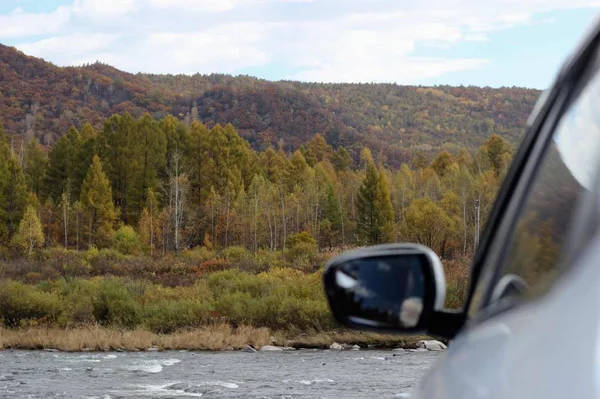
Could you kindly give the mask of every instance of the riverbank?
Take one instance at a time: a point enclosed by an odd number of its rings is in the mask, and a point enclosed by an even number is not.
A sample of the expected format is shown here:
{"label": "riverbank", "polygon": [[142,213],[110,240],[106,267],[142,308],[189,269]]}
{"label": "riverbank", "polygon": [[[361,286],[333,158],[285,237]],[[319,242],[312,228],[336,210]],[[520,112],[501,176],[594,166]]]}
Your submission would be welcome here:
{"label": "riverbank", "polygon": [[394,336],[365,332],[347,331],[343,330],[323,332],[297,333],[244,326],[233,328],[227,324],[217,324],[168,334],[157,334],[144,329],[124,330],[92,326],[67,329],[34,327],[18,329],[0,329],[0,349],[54,350],[75,352],[90,351],[198,350],[207,351],[238,350],[250,346],[258,349],[263,346],[268,345],[296,348],[315,348],[326,349],[335,342],[351,345],[358,345],[362,348],[411,348],[416,346],[417,341],[425,337],[419,336]]}

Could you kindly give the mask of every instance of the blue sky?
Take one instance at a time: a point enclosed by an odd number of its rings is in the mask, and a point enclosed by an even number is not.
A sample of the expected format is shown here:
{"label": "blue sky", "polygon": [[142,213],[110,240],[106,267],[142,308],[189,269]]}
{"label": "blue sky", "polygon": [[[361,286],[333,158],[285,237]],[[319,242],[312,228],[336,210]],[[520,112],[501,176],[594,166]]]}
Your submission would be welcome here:
{"label": "blue sky", "polygon": [[15,46],[27,54],[41,57],[58,65],[77,65],[98,60],[131,72],[174,73],[212,73],[248,74],[272,80],[287,79],[326,82],[389,82],[430,85],[443,84],[458,85],[547,87],[565,57],[579,41],[600,10],[600,1],[593,0],[303,0],[0,0],[0,43]]}

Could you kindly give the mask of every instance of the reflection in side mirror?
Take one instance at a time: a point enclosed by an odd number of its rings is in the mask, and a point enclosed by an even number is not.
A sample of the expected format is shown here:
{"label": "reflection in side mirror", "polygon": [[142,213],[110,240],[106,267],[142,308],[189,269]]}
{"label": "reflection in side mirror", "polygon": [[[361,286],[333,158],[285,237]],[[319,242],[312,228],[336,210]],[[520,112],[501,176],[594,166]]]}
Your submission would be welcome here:
{"label": "reflection in side mirror", "polygon": [[359,249],[344,253],[333,259],[327,264],[324,275],[324,280],[327,297],[335,318],[347,326],[391,332],[415,332],[424,330],[432,313],[442,309],[445,297],[445,283],[440,259],[429,249],[420,245],[408,244],[389,244]]}

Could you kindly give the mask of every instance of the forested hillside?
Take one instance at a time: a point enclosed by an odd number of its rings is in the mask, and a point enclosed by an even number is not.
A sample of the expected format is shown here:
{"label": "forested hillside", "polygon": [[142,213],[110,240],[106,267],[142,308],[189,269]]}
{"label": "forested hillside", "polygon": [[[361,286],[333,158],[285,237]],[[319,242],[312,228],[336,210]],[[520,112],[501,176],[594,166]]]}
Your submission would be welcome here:
{"label": "forested hillside", "polygon": [[[388,84],[332,85],[265,81],[249,77],[132,75],[102,64],[63,69],[0,45],[0,323],[3,328],[101,326],[168,333],[221,323],[234,328],[245,325],[293,334],[336,331],[339,326],[332,320],[321,285],[322,264],[333,254],[354,246],[407,241],[428,245],[442,258],[446,274],[448,307],[458,308],[466,296],[469,262],[527,116],[539,92],[520,88],[411,87]],[[524,245],[550,248],[555,232],[551,220]],[[530,264],[537,269],[544,265],[543,254],[530,256]]]}
{"label": "forested hillside", "polygon": [[460,148],[474,149],[480,146],[495,132],[513,144],[518,141],[525,121],[540,91],[520,88],[430,87],[401,86],[393,84],[316,84],[293,82],[270,82],[250,77],[233,77],[225,75],[202,75],[186,76],[130,74],[100,63],[79,67],[60,68],[40,59],[27,56],[10,47],[0,45],[0,119],[9,135],[38,139],[42,144],[50,146],[73,125],[80,130],[87,121],[96,129],[101,129],[104,120],[113,114],[127,112],[136,118],[148,111],[155,120],[172,114],[189,126],[192,121],[198,120],[210,128],[215,124],[233,124],[241,135],[257,150],[265,150],[269,146],[280,147],[290,153],[319,133],[334,147],[344,145],[357,161],[361,147],[369,146],[376,160],[385,160],[397,166],[418,151],[431,154],[443,147],[456,155]]}

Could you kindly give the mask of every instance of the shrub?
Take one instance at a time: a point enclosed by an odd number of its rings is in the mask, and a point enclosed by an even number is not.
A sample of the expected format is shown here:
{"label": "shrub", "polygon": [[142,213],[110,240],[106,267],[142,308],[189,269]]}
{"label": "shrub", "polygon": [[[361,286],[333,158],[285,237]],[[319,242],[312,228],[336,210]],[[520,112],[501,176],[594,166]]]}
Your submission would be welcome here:
{"label": "shrub", "polygon": [[38,255],[38,261],[56,270],[66,281],[77,277],[83,277],[88,275],[91,269],[84,253],[63,248],[52,248],[42,251]]}
{"label": "shrub", "polygon": [[200,263],[210,259],[214,259],[215,255],[214,251],[210,250],[203,246],[198,246],[194,248],[184,251],[180,255],[180,257],[194,261],[196,263]]}
{"label": "shrub", "polygon": [[130,226],[124,225],[114,234],[113,241],[113,248],[125,255],[134,254],[138,252],[140,248],[140,241],[138,233]]}
{"label": "shrub", "polygon": [[201,263],[198,269],[198,274],[206,274],[226,270],[231,268],[231,264],[227,260],[223,259],[212,259]]}
{"label": "shrub", "polygon": [[286,243],[286,247],[291,248],[298,244],[302,243],[311,244],[316,246],[316,241],[309,232],[305,231],[302,232],[297,234],[293,234],[287,237]]}
{"label": "shrub", "polygon": [[317,248],[316,244],[307,242],[298,242],[287,249],[285,254],[288,261],[292,262],[292,266],[302,270],[308,271],[315,265],[317,257]]}
{"label": "shrub", "polygon": [[111,271],[114,265],[124,260],[125,256],[117,250],[111,249],[102,249],[96,253],[98,254],[88,253],[89,258],[89,262],[92,270],[94,274],[99,275],[106,274]]}
{"label": "shrub", "polygon": [[131,328],[137,326],[140,322],[140,314],[139,305],[128,291],[125,285],[117,279],[108,279],[102,281],[97,291],[92,298],[93,314],[96,321],[103,325],[113,325],[127,327]]}
{"label": "shrub", "polygon": [[241,246],[231,246],[221,250],[220,256],[235,264],[240,262],[251,257],[252,256],[247,249]]}
{"label": "shrub", "polygon": [[0,315],[4,325],[11,328],[39,324],[51,324],[58,320],[64,307],[60,297],[53,292],[44,292],[32,286],[9,280],[0,283]]}

